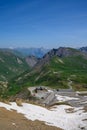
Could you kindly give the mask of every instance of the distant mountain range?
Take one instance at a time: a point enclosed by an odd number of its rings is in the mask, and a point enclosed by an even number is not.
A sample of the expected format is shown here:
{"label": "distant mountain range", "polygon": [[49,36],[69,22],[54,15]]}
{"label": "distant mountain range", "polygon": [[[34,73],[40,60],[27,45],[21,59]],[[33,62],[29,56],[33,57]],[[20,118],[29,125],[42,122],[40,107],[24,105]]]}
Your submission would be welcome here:
{"label": "distant mountain range", "polygon": [[28,56],[34,56],[38,58],[42,58],[49,50],[50,49],[38,48],[13,48],[15,49],[11,49],[15,52],[16,52],[16,55],[18,51],[18,55],[23,54],[21,55],[25,57]]}
{"label": "distant mountain range", "polygon": [[[7,48],[5,49],[1,49],[4,50],[9,50],[15,54],[16,55],[20,57],[24,57],[33,56],[38,58],[42,58],[45,54],[51,50],[52,49],[38,48],[13,48],[11,49]],[[79,51],[83,52],[87,53],[87,47],[82,47],[76,50],[81,50]]]}
{"label": "distant mountain range", "polygon": [[[15,54],[19,55],[20,57],[20,55],[25,57],[28,56],[34,56],[38,58],[42,58],[46,53],[50,51],[50,49],[38,48],[14,48],[13,50]],[[82,47],[78,49],[76,49],[81,51],[87,53],[87,47]]]}
{"label": "distant mountain range", "polygon": [[[53,49],[49,51],[47,50],[41,52],[44,52],[42,58],[36,58],[42,56],[39,53],[41,51],[36,51],[34,52],[38,52],[38,56],[36,57],[31,55],[34,54],[36,55],[36,53],[30,53],[30,57],[29,54],[29,52],[25,58],[24,53],[20,52],[16,49],[11,49],[13,50],[7,49],[1,49],[0,52],[0,81],[7,81],[8,83],[7,91],[9,95],[18,93],[21,89],[23,87],[35,86],[40,85],[49,86],[53,88],[59,89],[60,88],[69,88],[69,82],[72,81],[72,86],[74,90],[83,90],[87,89],[87,53],[84,53],[81,49],[77,49],[61,47],[57,49]],[[4,83],[0,82],[1,86],[3,86],[2,84]],[[39,49],[34,49],[37,50]]]}

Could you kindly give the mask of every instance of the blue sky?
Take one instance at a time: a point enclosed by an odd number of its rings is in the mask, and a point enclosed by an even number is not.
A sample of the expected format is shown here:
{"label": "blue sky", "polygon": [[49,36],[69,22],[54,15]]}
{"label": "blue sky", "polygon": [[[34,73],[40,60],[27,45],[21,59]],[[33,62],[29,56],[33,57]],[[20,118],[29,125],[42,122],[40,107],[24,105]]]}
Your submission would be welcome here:
{"label": "blue sky", "polygon": [[0,0],[0,47],[36,47],[53,48],[57,48],[60,46],[78,47],[83,46],[87,46],[87,0]]}

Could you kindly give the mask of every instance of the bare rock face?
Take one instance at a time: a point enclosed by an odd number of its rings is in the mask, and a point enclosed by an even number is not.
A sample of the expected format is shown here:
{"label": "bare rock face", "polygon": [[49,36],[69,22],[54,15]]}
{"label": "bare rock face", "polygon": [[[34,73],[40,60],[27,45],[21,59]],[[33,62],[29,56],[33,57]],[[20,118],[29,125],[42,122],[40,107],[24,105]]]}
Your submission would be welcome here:
{"label": "bare rock face", "polygon": [[79,55],[80,53],[78,50],[70,48],[61,47],[57,49],[53,49],[44,56],[45,57],[47,57],[48,54],[50,57],[57,56],[61,58],[63,57],[67,57],[70,56]]}
{"label": "bare rock face", "polygon": [[32,67],[37,63],[39,59],[34,56],[28,56],[27,58],[26,56],[26,61],[30,67]]}
{"label": "bare rock face", "polygon": [[61,58],[66,57],[72,56],[76,55],[74,56],[79,55],[80,55],[80,51],[76,50],[77,49],[69,48],[61,47],[57,49],[53,49],[50,51],[45,55],[44,56],[41,60],[42,63],[42,60],[46,61],[46,62],[50,60],[52,57],[57,56]]}
{"label": "bare rock face", "polygon": [[81,51],[87,53],[87,47],[83,47],[79,49]]}

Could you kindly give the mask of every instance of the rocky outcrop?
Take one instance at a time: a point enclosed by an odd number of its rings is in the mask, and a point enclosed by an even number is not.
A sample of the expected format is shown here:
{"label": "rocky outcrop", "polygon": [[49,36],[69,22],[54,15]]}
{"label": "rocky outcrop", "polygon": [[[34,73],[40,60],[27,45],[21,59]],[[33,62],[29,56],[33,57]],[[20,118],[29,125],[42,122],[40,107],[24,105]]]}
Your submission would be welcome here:
{"label": "rocky outcrop", "polygon": [[37,63],[39,59],[34,56],[28,56],[27,58],[26,56],[26,61],[30,67],[32,67]]}
{"label": "rocky outcrop", "polygon": [[44,57],[45,58],[46,56],[47,58],[49,54],[50,57],[57,56],[62,58],[63,57],[73,56],[76,55],[80,55],[80,51],[76,50],[77,49],[69,48],[61,47],[57,49],[53,49],[47,53]]}
{"label": "rocky outcrop", "polygon": [[83,47],[79,49],[81,51],[87,53],[87,47]]}

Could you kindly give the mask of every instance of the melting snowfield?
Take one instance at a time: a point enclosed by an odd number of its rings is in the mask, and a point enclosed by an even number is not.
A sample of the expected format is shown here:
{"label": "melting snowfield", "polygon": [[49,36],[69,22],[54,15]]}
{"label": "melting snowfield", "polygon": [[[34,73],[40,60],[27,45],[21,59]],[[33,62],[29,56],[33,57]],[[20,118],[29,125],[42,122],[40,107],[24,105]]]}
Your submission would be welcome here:
{"label": "melting snowfield", "polygon": [[79,130],[84,129],[82,130],[87,130],[87,113],[83,111],[83,108],[79,107],[81,108],[74,108],[67,105],[63,105],[55,106],[49,110],[45,108],[38,106],[26,103],[22,103],[22,106],[16,106],[18,105],[14,102],[11,102],[10,105],[0,102],[0,107],[3,107],[7,109],[8,110],[15,110],[19,113],[24,114],[24,116],[28,119],[33,121],[36,120],[43,121],[48,125],[59,127],[65,130]]}
{"label": "melting snowfield", "polygon": [[66,96],[57,95],[58,94],[55,95],[57,99],[59,102],[63,102],[71,100],[78,100],[79,98],[74,97],[76,98],[72,97]]}

